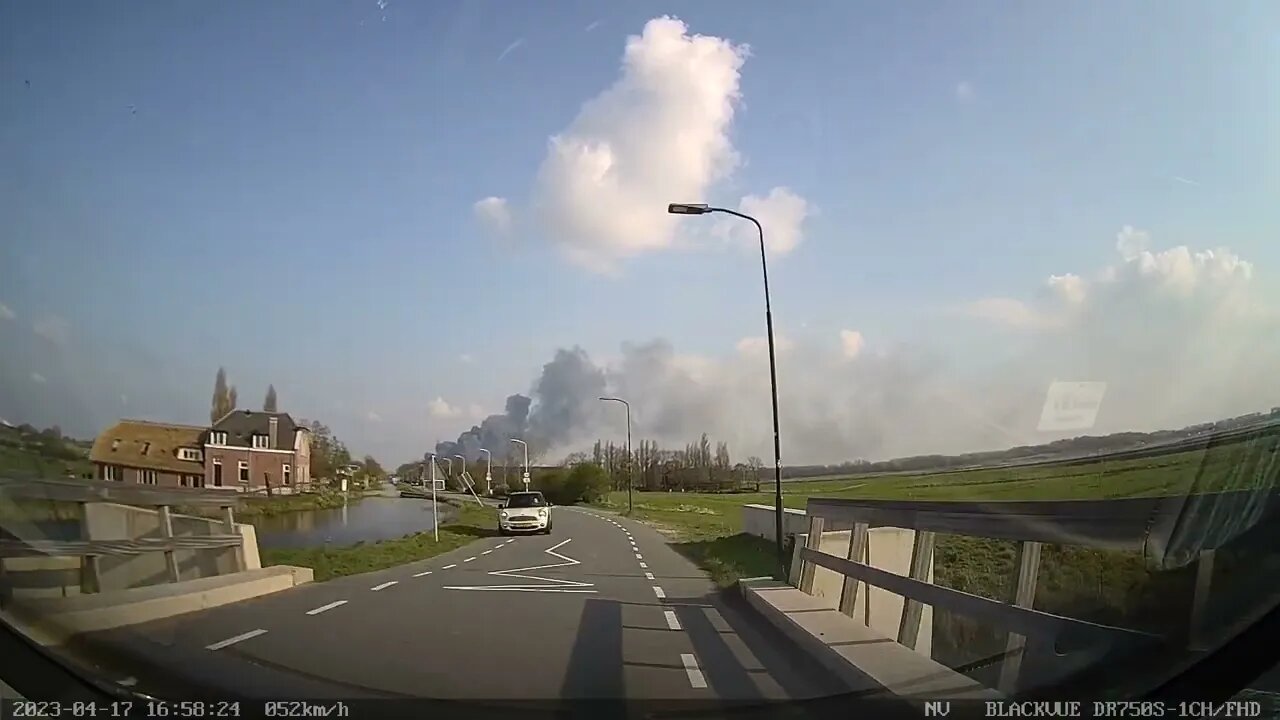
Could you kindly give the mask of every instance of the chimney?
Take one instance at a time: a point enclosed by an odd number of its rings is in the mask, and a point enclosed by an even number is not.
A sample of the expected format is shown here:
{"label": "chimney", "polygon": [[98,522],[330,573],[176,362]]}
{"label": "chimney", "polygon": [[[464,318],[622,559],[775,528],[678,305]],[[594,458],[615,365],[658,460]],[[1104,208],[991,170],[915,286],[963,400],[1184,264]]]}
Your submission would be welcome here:
{"label": "chimney", "polygon": [[277,440],[278,432],[278,419],[273,416],[269,418],[269,429],[268,433],[269,439],[269,447],[273,449],[278,449],[278,444]]}

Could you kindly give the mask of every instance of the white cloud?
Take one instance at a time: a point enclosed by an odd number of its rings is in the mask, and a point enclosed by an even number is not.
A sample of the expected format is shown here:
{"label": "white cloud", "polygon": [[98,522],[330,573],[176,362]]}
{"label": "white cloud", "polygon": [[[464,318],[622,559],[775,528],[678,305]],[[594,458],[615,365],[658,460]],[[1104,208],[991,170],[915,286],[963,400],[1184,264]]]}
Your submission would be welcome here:
{"label": "white cloud", "polygon": [[66,345],[69,339],[70,329],[68,322],[59,316],[47,315],[33,322],[33,331],[39,336],[56,345],[62,346]]}
{"label": "white cloud", "polygon": [[[812,214],[812,208],[806,200],[785,187],[775,187],[765,198],[749,194],[740,201],[738,210],[757,219],[762,226],[766,247],[770,256],[786,255],[796,248],[802,238],[802,226],[805,219]],[[718,218],[716,232],[758,252],[758,234],[754,225],[739,218],[730,216]]]}
{"label": "white cloud", "polygon": [[[740,95],[740,72],[748,56],[748,47],[717,37],[689,34],[686,25],[676,18],[662,17],[648,21],[641,34],[627,39],[620,75],[614,84],[584,104],[570,126],[549,140],[548,151],[535,180],[533,195],[535,214],[546,236],[554,240],[570,261],[597,272],[615,272],[621,260],[673,246],[680,220],[664,212],[670,202],[698,202],[706,199],[717,182],[728,178],[740,163],[729,134]],[[755,201],[771,214],[767,236],[776,232],[780,248],[794,247],[805,206],[794,194],[779,189]],[[707,233],[686,221],[687,233]]]}
{"label": "white cloud", "polygon": [[382,421],[382,417],[374,410],[369,410],[366,414],[366,421],[373,423],[378,423]]}
{"label": "white cloud", "polygon": [[506,235],[510,233],[512,225],[511,211],[505,198],[490,196],[477,201],[473,206],[473,212],[483,225],[489,230],[500,235]]}
{"label": "white cloud", "polygon": [[840,331],[841,348],[843,356],[847,359],[855,359],[861,354],[865,344],[865,339],[863,335],[860,331],[844,329]]}
{"label": "white cloud", "polygon": [[460,410],[454,407],[441,397],[437,397],[428,404],[430,416],[443,419],[456,417],[460,415]]}
{"label": "white cloud", "polygon": [[1049,319],[1025,302],[1017,299],[1005,297],[989,297],[966,303],[961,310],[971,316],[1009,327],[1025,329],[1041,328],[1051,323]]}
{"label": "white cloud", "polygon": [[601,21],[597,20],[590,23],[585,27],[584,32],[590,32],[592,31],[601,25]]}
{"label": "white cloud", "polygon": [[496,61],[501,62],[512,52],[525,44],[524,38],[519,38],[508,45],[499,55]]}
{"label": "white cloud", "polygon": [[[746,356],[768,356],[768,340],[766,336],[750,336],[740,339],[736,344],[737,351]],[[789,351],[795,345],[787,336],[775,335],[775,350],[777,355]]]}
{"label": "white cloud", "polygon": [[31,372],[30,377],[31,381],[37,384],[44,384],[47,382],[44,376],[36,372]]}
{"label": "white cloud", "polygon": [[954,94],[957,100],[964,102],[971,101],[975,96],[975,90],[971,82],[965,80],[957,83],[954,88]]}
{"label": "white cloud", "polygon": [[2,303],[0,303],[0,320],[12,320],[16,318],[16,313],[10,308]]}
{"label": "white cloud", "polygon": [[482,406],[478,404],[469,404],[467,411],[467,416],[475,420],[482,420],[485,416],[485,412]]}

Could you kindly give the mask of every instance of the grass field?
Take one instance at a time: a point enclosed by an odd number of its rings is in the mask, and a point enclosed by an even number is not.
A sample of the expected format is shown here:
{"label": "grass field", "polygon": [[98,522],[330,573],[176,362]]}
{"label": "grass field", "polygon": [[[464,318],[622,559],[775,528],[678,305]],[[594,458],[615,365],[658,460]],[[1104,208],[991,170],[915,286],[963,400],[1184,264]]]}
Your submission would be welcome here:
{"label": "grass field", "polygon": [[314,570],[316,581],[378,570],[432,557],[460,547],[480,538],[497,536],[495,509],[464,503],[459,505],[451,518],[439,528],[439,541],[434,540],[432,532],[415,533],[397,539],[338,548],[262,549],[262,565],[288,565],[309,567]]}
{"label": "grass field", "polygon": [[[1057,466],[971,470],[931,474],[863,476],[782,483],[785,507],[803,509],[809,497],[832,497],[869,500],[1008,501],[1095,499],[1194,494],[1276,486],[1280,468],[1280,435],[1273,434],[1227,445],[1154,457]],[[1039,609],[1092,621],[1163,632],[1186,616],[1190,576],[1187,569],[1158,573],[1148,570],[1139,554],[1060,546],[1044,547],[1035,606]],[[773,505],[772,484],[758,493],[634,493],[634,516],[664,531],[676,548],[699,564],[721,585],[729,585],[739,578],[775,574],[772,542],[742,533],[742,505],[749,503]],[[935,551],[935,583],[1000,600],[1010,599],[1017,548],[1013,542],[940,534]],[[1003,636],[962,618],[938,612],[934,624],[935,658],[957,666],[1002,650]],[[599,504],[616,512],[627,512],[627,493],[615,492]],[[1218,575],[1235,570],[1226,562],[1217,568]]]}

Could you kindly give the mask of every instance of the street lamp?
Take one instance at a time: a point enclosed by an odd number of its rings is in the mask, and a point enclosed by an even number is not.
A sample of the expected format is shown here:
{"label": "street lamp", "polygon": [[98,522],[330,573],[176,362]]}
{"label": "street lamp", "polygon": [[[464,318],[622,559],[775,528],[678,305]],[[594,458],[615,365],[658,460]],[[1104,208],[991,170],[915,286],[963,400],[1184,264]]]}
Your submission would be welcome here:
{"label": "street lamp", "polygon": [[530,483],[530,478],[528,454],[528,446],[526,442],[522,440],[511,437],[510,442],[519,444],[523,447],[524,453],[524,463],[523,482],[525,486],[525,490],[528,491]]}
{"label": "street lamp", "polygon": [[492,495],[491,480],[491,454],[490,450],[484,448],[480,448],[480,452],[484,453],[486,458],[486,474],[485,478],[486,482],[486,495]]}
{"label": "street lamp", "polygon": [[461,462],[462,469],[461,476],[464,490],[468,489],[469,484],[467,479],[466,470],[466,458],[459,454],[457,454],[452,457],[458,458]]}
{"label": "street lamp", "polygon": [[766,320],[769,354],[772,403],[772,412],[775,467],[775,540],[779,570],[783,572],[785,568],[785,558],[783,546],[783,510],[781,485],[780,442],[776,372],[775,348],[767,273],[767,264],[763,230],[758,220],[753,217],[730,209],[710,206],[706,204],[686,204],[674,203],[668,205],[668,213],[679,215],[699,215],[717,212],[731,215],[748,220],[756,226],[758,232],[761,254],[766,310]]}
{"label": "street lamp", "polygon": [[[430,466],[430,475],[432,506],[433,532],[434,540],[439,542],[438,523],[438,510],[436,498],[436,485],[435,476],[436,466],[434,453],[427,453],[423,458],[429,460]],[[426,481],[426,472],[422,480]]]}
{"label": "street lamp", "polygon": [[627,441],[626,450],[627,454],[628,494],[628,514],[632,514],[633,506],[632,458],[631,451],[631,416],[629,403],[625,400],[615,397],[598,397],[602,401],[614,401],[623,404],[626,409]]}

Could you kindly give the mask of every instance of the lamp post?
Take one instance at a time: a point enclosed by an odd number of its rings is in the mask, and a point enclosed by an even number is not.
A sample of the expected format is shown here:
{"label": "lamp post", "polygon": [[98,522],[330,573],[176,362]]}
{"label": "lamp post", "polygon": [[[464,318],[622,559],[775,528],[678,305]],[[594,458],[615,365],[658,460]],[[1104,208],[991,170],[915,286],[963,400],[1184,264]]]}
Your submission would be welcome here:
{"label": "lamp post", "polygon": [[600,397],[599,400],[604,401],[612,401],[622,403],[626,410],[627,444],[626,442],[627,462],[628,498],[628,514],[632,514],[633,506],[632,455],[631,454],[631,416],[629,403],[625,400],[615,397]]}
{"label": "lamp post", "polygon": [[511,438],[510,442],[519,444],[523,447],[524,453],[524,462],[523,481],[526,491],[529,491],[530,482],[530,478],[528,452],[528,446],[526,442],[519,439]]}
{"label": "lamp post", "polygon": [[458,458],[461,462],[462,471],[461,472],[461,478],[463,486],[463,490],[467,490],[469,485],[466,472],[466,458],[460,454],[456,454],[452,457]]}
{"label": "lamp post", "polygon": [[430,477],[432,500],[433,533],[435,541],[438,542],[438,516],[436,500],[436,485],[435,476],[436,466],[434,453],[428,453],[423,457],[429,460],[430,466]]}
{"label": "lamp post", "polygon": [[730,209],[710,206],[706,204],[692,204],[674,203],[668,205],[668,213],[679,215],[702,215],[716,212],[732,215],[749,221],[754,224],[758,232],[761,256],[766,310],[766,321],[769,355],[772,404],[773,438],[775,465],[775,541],[779,571],[784,578],[785,560],[783,541],[783,521],[784,511],[782,501],[780,462],[780,442],[776,372],[775,347],[768,282],[766,253],[763,230],[758,220],[753,217]]}
{"label": "lamp post", "polygon": [[484,448],[480,448],[480,452],[484,453],[486,458],[486,473],[485,477],[486,483],[486,495],[492,495],[491,480],[491,451]]}

